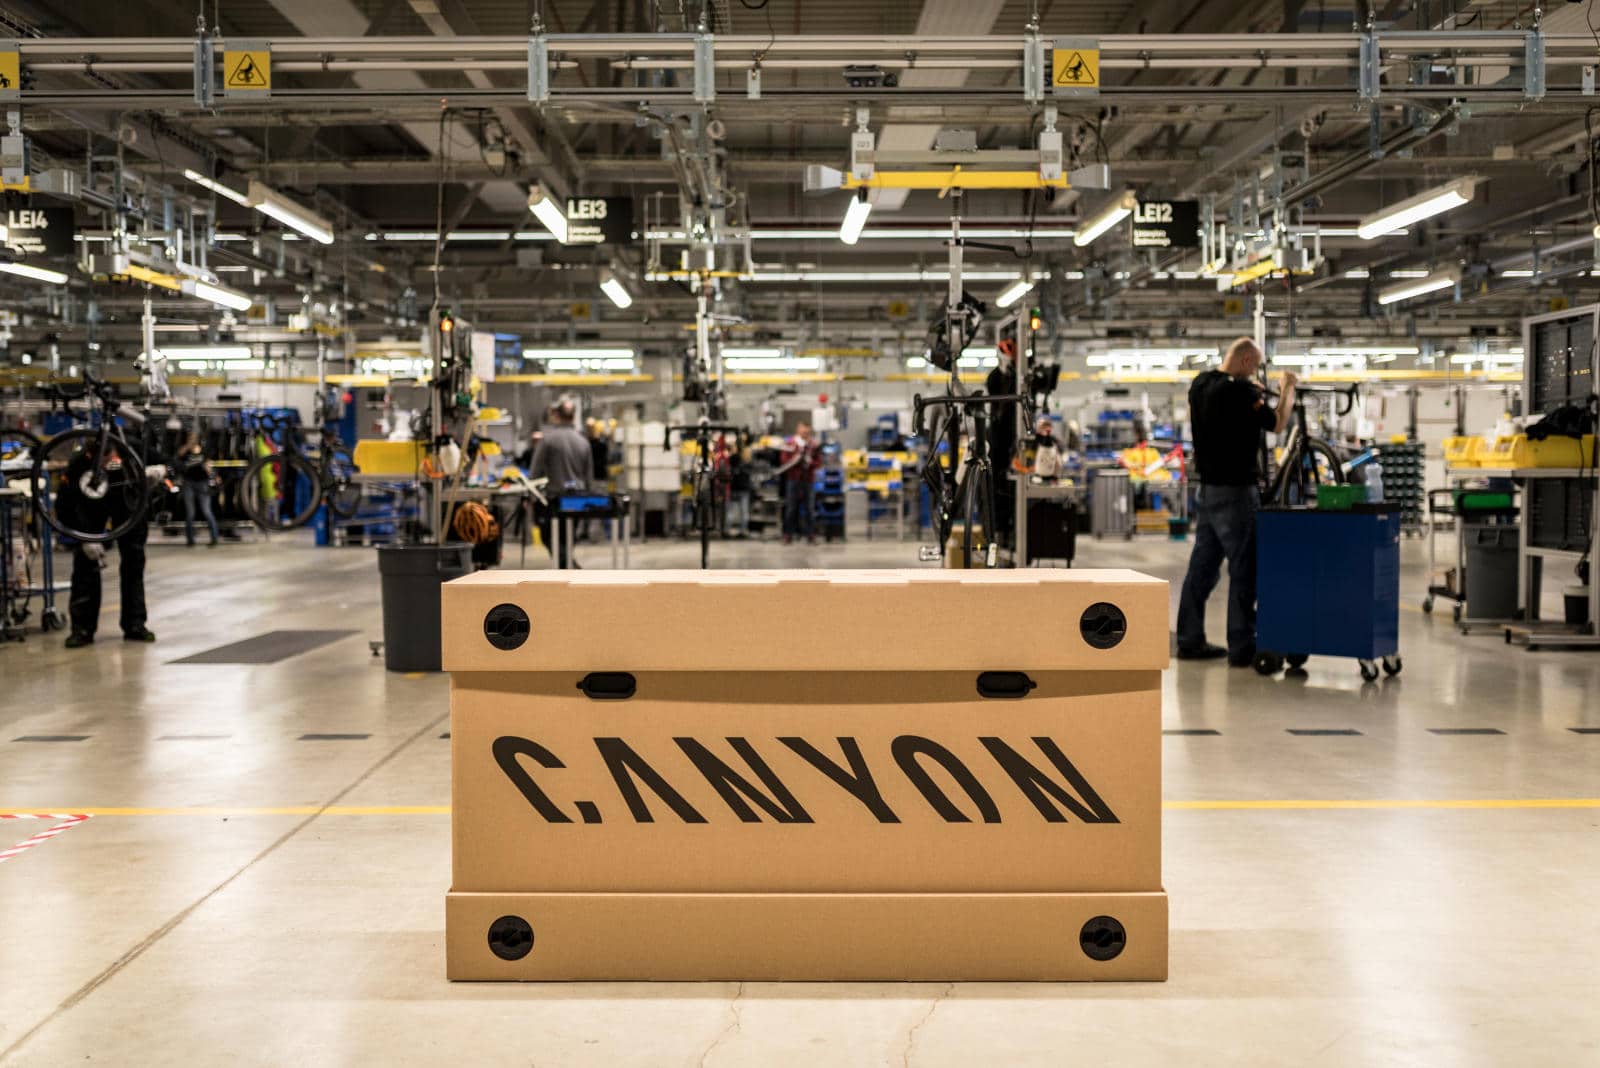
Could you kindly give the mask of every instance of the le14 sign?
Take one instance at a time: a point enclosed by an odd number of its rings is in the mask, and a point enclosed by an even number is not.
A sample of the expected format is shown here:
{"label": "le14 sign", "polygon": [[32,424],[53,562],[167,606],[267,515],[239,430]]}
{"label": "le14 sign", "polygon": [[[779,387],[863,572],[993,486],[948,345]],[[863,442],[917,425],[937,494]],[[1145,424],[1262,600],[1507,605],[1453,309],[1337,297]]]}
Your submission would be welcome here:
{"label": "le14 sign", "polygon": [[633,201],[627,197],[568,197],[566,203],[568,244],[628,244],[634,240],[633,216]]}
{"label": "le14 sign", "polygon": [[1199,204],[1197,200],[1177,200],[1173,201],[1139,201],[1133,215],[1132,242],[1133,248],[1199,248]]}

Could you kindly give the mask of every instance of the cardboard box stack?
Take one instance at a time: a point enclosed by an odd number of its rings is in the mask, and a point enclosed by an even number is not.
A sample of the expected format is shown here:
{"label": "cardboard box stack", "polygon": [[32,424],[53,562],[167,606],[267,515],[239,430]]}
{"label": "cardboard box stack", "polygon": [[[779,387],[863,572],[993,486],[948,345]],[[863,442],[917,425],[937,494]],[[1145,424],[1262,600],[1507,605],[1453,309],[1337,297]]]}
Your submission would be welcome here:
{"label": "cardboard box stack", "polygon": [[443,664],[452,673],[453,883],[447,898],[447,973],[454,980],[1156,980],[1167,976],[1167,903],[1161,880],[1160,674],[1168,658],[1167,584],[1126,570],[912,571],[484,572],[445,585]]}

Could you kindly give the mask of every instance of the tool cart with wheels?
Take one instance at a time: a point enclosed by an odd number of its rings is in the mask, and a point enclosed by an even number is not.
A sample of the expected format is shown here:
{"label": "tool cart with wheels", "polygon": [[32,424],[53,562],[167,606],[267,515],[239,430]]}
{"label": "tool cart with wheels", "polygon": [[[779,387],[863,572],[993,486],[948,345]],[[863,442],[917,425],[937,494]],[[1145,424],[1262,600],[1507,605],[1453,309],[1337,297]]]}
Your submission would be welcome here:
{"label": "tool cart with wheels", "polygon": [[1365,681],[1399,674],[1403,667],[1398,648],[1398,600],[1401,506],[1385,502],[1353,504],[1349,510],[1265,508],[1257,516],[1258,606],[1256,671],[1270,676],[1285,667],[1300,668],[1311,655],[1355,658]]}

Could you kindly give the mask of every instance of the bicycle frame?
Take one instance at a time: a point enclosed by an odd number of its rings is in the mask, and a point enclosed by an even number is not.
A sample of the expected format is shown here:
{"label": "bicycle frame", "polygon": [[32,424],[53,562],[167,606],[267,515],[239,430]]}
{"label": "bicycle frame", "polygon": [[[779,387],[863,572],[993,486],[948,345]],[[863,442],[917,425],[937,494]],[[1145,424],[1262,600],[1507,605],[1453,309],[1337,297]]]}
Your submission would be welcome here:
{"label": "bicycle frame", "polygon": [[[1322,479],[1317,460],[1319,454],[1331,462],[1334,484],[1342,482],[1342,467],[1338,465],[1336,454],[1331,444],[1311,435],[1304,396],[1333,396],[1336,415],[1343,417],[1353,411],[1358,387],[1352,386],[1345,389],[1320,389],[1314,387],[1296,390],[1291,423],[1283,448],[1283,455],[1276,474],[1270,479],[1265,498],[1273,504],[1304,503]],[[1268,397],[1279,396],[1274,391],[1265,390]]]}
{"label": "bicycle frame", "polygon": [[712,435],[732,432],[735,436],[735,448],[743,448],[746,430],[733,424],[717,424],[704,421],[691,425],[670,425],[665,428],[663,451],[671,451],[673,432],[695,431],[696,467],[693,478],[692,505],[695,515],[695,522],[701,545],[701,570],[709,569],[710,534],[712,523],[711,509],[702,504],[702,487],[708,491],[713,476],[712,457]]}
{"label": "bicycle frame", "polygon": [[[929,438],[929,453],[922,466],[922,480],[927,484],[935,514],[937,555],[927,555],[927,559],[942,558],[957,508],[965,509],[962,560],[964,568],[972,565],[974,493],[982,495],[975,507],[984,513],[985,536],[994,547],[993,492],[994,473],[988,447],[986,408],[1007,404],[1020,404],[1024,417],[1031,417],[1029,398],[1021,394],[979,395],[951,395],[927,398],[918,395],[913,398],[913,424],[918,436]],[[935,407],[952,409],[936,435],[931,437],[924,416]],[[967,467],[963,472],[960,460],[960,432],[970,419]],[[936,439],[942,439],[948,446],[949,466],[939,456]]]}

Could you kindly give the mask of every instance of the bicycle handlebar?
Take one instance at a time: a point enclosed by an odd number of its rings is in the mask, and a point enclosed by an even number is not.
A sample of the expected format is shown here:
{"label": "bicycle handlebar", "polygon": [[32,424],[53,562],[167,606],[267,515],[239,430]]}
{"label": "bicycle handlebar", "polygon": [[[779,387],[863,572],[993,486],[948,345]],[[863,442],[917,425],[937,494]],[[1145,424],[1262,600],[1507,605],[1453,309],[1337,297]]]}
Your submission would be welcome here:
{"label": "bicycle handlebar", "polygon": [[[1335,413],[1341,417],[1349,414],[1353,409],[1359,389],[1356,384],[1340,389],[1324,387],[1304,387],[1297,385],[1295,389],[1297,403],[1303,395],[1321,395],[1335,397]],[[1263,394],[1270,398],[1277,398],[1281,396],[1280,392],[1263,386]]]}
{"label": "bicycle handlebar", "polygon": [[945,395],[926,398],[916,394],[913,399],[913,424],[918,435],[922,435],[924,430],[923,419],[926,409],[936,407],[968,408],[1007,404],[1019,404],[1026,408],[1031,404],[1031,397],[1019,394],[977,394],[968,396]]}

